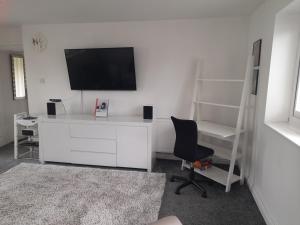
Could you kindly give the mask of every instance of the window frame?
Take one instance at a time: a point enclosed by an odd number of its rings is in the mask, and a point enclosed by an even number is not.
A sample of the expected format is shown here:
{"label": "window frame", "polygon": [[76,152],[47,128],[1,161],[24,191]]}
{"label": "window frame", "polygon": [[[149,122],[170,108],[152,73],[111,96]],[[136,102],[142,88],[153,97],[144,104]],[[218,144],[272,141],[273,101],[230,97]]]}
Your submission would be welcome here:
{"label": "window frame", "polygon": [[289,124],[294,127],[300,129],[300,111],[297,111],[295,110],[296,106],[298,91],[300,91],[300,43],[299,41],[298,48],[296,59],[295,71],[294,74],[295,74],[293,88],[292,93],[291,104],[289,120]]}
{"label": "window frame", "polygon": [[[10,54],[11,71],[12,83],[13,100],[22,100],[27,99],[27,84],[26,80],[25,63],[24,54],[20,53],[14,53]],[[23,97],[17,97],[16,94],[16,90],[15,75],[14,62],[14,58],[22,58],[23,60],[23,64],[24,78],[24,82],[25,96]]]}

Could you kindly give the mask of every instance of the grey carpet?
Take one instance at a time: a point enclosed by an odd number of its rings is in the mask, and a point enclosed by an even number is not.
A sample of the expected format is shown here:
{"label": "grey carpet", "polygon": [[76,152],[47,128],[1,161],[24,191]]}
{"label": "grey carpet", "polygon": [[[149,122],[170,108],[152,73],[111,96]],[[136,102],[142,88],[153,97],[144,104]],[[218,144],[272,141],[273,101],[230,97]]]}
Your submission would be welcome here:
{"label": "grey carpet", "polygon": [[[176,195],[174,192],[176,188],[181,183],[174,182],[170,182],[170,178],[172,175],[176,175],[188,177],[188,170],[182,171],[180,169],[181,162],[172,160],[157,160],[155,171],[158,172],[165,172],[168,176],[159,217],[161,218],[170,215],[176,215],[184,225],[266,225],[266,224],[246,184],[242,186],[238,183],[233,184],[230,193],[225,193],[225,187],[219,184],[215,183],[211,186],[204,183],[203,186],[207,189],[208,199],[203,199],[196,189],[191,186],[182,189],[181,195]],[[202,179],[200,175],[195,175],[198,180]]]}
{"label": "grey carpet", "polygon": [[0,225],[7,225],[78,225],[144,225],[157,220],[165,184],[165,174],[159,173],[145,173],[147,172],[113,170],[94,168],[63,166],[23,163],[0,175]]}
{"label": "grey carpet", "polygon": [[[14,157],[14,145],[15,144],[11,143],[10,144],[0,147],[0,173],[2,173],[15,166],[22,162],[31,162],[35,163],[39,162],[36,160],[26,158],[31,155],[28,155],[30,154],[24,155],[21,159],[15,160]],[[26,152],[29,150],[25,147],[19,146],[19,151],[21,154]]]}
{"label": "grey carpet", "polygon": [[[177,215],[184,225],[266,225],[263,218],[258,209],[247,185],[240,186],[239,184],[234,184],[230,193],[225,193],[224,187],[218,184],[210,185],[203,185],[207,188],[208,194],[208,199],[203,199],[195,189],[191,187],[188,187],[182,191],[182,195],[178,196],[174,194],[175,189],[179,184],[169,182],[169,179],[172,174],[186,176],[188,171],[180,171],[180,162],[168,160],[157,160],[154,169],[155,172],[162,172],[167,174],[167,180],[160,210],[159,215],[160,218],[168,215]],[[13,160],[13,145],[11,144],[0,148],[0,173],[18,164],[21,160]],[[9,164],[1,163],[5,161],[9,161]],[[30,162],[35,162],[31,160]]]}

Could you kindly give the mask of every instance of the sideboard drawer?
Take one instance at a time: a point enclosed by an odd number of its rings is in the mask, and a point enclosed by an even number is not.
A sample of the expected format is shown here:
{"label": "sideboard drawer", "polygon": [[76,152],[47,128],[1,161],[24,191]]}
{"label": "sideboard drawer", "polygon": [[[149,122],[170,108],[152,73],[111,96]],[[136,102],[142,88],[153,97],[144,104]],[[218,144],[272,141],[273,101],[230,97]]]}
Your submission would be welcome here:
{"label": "sideboard drawer", "polygon": [[71,151],[89,152],[100,153],[105,153],[116,154],[116,141],[114,140],[95,139],[81,138],[71,138],[70,141],[70,147]]}
{"label": "sideboard drawer", "polygon": [[116,165],[116,155],[114,154],[101,153],[87,152],[82,152],[74,150],[72,152],[71,150],[69,157],[68,162],[78,164],[98,165],[105,166],[115,167]]}
{"label": "sideboard drawer", "polygon": [[94,125],[76,124],[70,124],[70,136],[76,138],[86,138],[105,139],[116,139],[116,129],[115,127],[110,125]]}

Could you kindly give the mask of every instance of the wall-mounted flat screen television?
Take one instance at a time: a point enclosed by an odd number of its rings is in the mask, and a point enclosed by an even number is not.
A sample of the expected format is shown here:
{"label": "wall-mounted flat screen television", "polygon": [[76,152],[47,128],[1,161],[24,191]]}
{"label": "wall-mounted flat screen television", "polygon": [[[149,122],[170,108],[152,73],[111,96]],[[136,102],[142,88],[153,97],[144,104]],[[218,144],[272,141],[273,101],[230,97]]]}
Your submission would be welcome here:
{"label": "wall-mounted flat screen television", "polygon": [[136,82],[134,58],[134,49],[131,47],[125,47],[121,48],[105,48],[83,49],[65,49],[65,53],[71,89],[74,90],[136,90]]}

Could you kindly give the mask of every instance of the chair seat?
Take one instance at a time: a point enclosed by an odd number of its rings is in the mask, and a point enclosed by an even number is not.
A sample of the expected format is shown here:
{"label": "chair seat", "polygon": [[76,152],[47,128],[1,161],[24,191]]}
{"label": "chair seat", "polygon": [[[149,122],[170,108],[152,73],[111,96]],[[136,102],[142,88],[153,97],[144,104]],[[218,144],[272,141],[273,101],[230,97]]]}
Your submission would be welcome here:
{"label": "chair seat", "polygon": [[200,160],[208,157],[213,155],[214,154],[214,150],[211,149],[200,145],[197,145],[197,149],[195,158],[195,162],[196,160]]}

